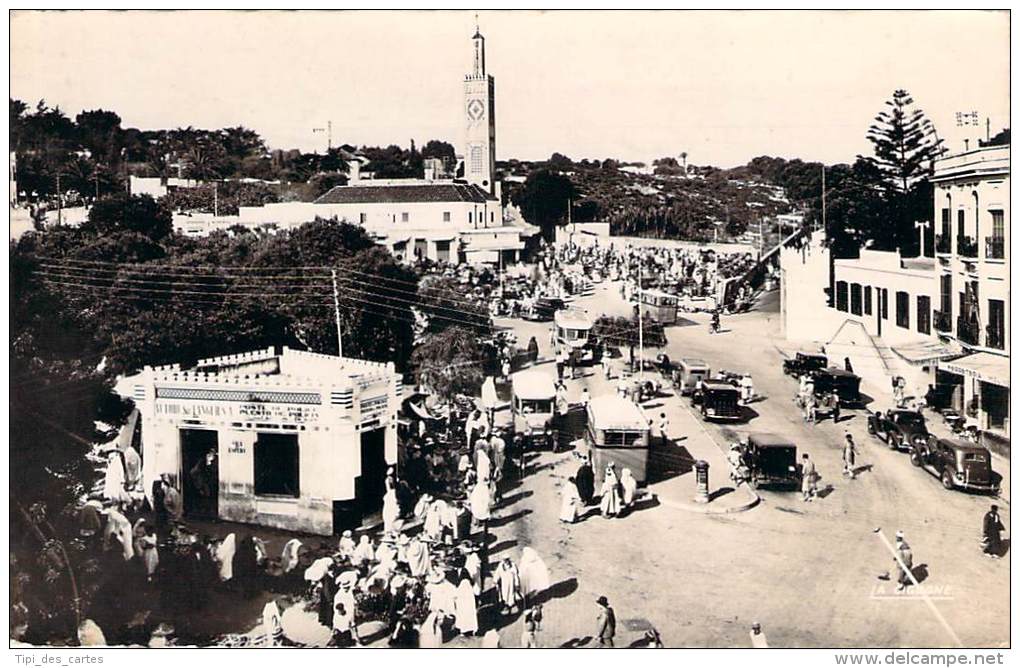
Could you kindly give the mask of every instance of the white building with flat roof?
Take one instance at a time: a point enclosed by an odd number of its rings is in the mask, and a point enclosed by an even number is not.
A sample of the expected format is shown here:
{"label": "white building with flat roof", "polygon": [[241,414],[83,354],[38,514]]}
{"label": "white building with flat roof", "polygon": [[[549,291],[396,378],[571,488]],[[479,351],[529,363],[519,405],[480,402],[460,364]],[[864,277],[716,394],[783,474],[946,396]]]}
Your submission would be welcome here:
{"label": "white building with flat roof", "polygon": [[134,400],[141,418],[141,452],[147,491],[165,473],[182,493],[186,515],[263,525],[325,535],[360,526],[364,518],[381,508],[386,470],[397,463],[396,415],[401,399],[401,379],[392,365],[282,348],[280,352],[271,347],[264,350],[200,360],[194,367],[185,369],[178,365],[150,367],[118,383],[118,391]]}
{"label": "white building with flat roof", "polygon": [[960,346],[970,355],[939,365],[940,382],[957,386],[956,407],[978,421],[981,428],[1009,439],[1009,358],[1010,284],[1009,261],[1010,213],[1009,145],[983,147],[944,157],[936,162],[933,176],[935,213],[937,222],[936,250],[937,268],[934,290],[937,311],[934,316],[935,331],[940,339]]}

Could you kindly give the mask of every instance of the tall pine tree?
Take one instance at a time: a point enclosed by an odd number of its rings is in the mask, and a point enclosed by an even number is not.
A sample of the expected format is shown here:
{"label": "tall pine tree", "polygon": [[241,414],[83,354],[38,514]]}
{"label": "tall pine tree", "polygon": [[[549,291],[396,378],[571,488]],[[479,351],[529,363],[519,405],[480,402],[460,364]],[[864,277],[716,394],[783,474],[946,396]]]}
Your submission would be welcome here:
{"label": "tall pine tree", "polygon": [[880,112],[869,129],[867,136],[874,148],[874,157],[869,159],[882,173],[886,187],[894,193],[905,194],[915,182],[931,174],[933,160],[944,152],[942,141],[938,138],[933,125],[920,109],[914,106],[914,102],[907,90],[899,89],[894,92],[891,100],[886,101],[887,109]]}

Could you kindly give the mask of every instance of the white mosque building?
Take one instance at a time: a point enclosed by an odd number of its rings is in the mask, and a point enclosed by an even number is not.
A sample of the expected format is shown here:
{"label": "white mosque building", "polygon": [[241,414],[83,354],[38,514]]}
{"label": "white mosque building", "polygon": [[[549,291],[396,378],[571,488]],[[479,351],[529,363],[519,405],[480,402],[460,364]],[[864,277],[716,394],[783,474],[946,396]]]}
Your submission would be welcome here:
{"label": "white mosque building", "polygon": [[348,185],[334,187],[314,202],[289,202],[256,207],[242,207],[238,216],[214,218],[200,215],[177,218],[174,227],[187,236],[203,236],[216,229],[226,229],[233,225],[283,228],[300,225],[317,217],[342,220],[362,226],[381,244],[407,262],[419,258],[456,263],[513,263],[518,261],[526,239],[539,229],[523,223],[511,224],[506,221],[501,200],[501,185],[496,179],[495,79],[486,70],[485,39],[477,28],[472,40],[472,69],[464,78],[462,111],[464,116],[463,179],[439,176],[437,170],[428,165],[421,179],[363,179],[358,161],[351,161]]}

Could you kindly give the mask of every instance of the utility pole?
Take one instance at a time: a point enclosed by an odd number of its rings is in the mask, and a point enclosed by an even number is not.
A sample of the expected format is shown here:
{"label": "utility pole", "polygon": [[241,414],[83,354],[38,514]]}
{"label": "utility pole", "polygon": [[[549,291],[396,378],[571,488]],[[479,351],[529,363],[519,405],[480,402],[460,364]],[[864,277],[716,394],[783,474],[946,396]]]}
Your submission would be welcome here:
{"label": "utility pole", "polygon": [[639,380],[643,382],[644,377],[643,374],[644,367],[643,362],[643,273],[643,257],[639,256],[639,271],[638,300],[638,313],[639,353],[638,357],[639,371]]}
{"label": "utility pole", "polygon": [[343,358],[342,344],[341,323],[339,309],[339,300],[337,284],[337,274],[335,269],[332,269],[331,271],[334,303],[335,317],[337,331],[338,351],[338,357]]}
{"label": "utility pole", "polygon": [[58,226],[62,225],[62,208],[61,177],[61,173],[58,171],[56,174],[57,202],[58,210],[58,217],[57,222]]}
{"label": "utility pole", "polygon": [[825,167],[822,163],[822,183],[821,187],[822,191],[821,193],[822,207],[822,227],[823,231],[827,229],[826,224],[826,190],[825,171]]}

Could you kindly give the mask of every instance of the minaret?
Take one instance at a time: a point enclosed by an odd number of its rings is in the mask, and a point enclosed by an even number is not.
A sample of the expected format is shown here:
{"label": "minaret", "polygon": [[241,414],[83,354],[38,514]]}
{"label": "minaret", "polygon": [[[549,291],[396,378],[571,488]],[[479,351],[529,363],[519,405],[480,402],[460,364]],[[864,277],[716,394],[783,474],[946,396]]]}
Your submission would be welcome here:
{"label": "minaret", "polygon": [[465,76],[464,94],[465,129],[464,172],[467,181],[480,187],[492,195],[496,192],[493,178],[495,173],[495,125],[494,102],[494,79],[486,73],[485,52],[485,41],[476,23],[476,31],[472,39],[472,72]]}

